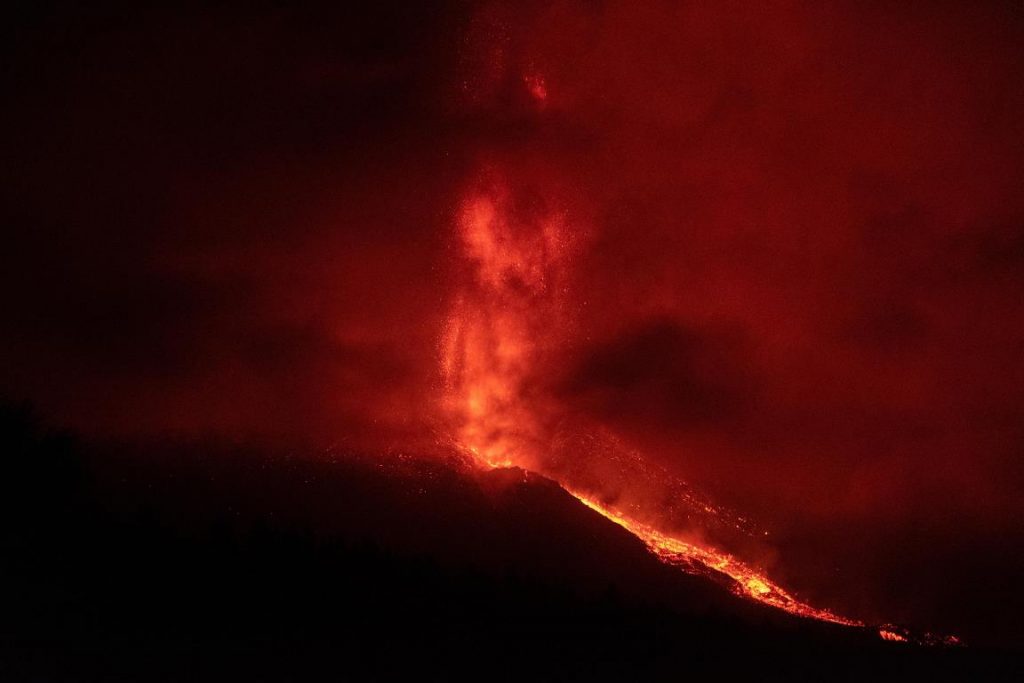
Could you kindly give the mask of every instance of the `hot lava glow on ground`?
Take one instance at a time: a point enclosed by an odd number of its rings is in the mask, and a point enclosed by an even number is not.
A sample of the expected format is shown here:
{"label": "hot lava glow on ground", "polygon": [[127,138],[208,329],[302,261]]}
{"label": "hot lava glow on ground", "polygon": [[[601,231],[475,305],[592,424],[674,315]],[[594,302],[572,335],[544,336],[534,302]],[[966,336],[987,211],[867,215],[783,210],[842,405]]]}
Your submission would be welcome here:
{"label": "hot lava glow on ground", "polygon": [[772,581],[765,575],[746,565],[733,556],[710,547],[702,547],[665,534],[650,526],[631,519],[612,509],[584,496],[567,489],[573,495],[590,508],[632,533],[644,543],[652,553],[665,563],[680,567],[686,571],[701,574],[713,572],[727,576],[733,580],[732,589],[738,594],[796,615],[849,626],[864,626],[862,622],[840,616],[824,609],[815,608],[798,600]]}

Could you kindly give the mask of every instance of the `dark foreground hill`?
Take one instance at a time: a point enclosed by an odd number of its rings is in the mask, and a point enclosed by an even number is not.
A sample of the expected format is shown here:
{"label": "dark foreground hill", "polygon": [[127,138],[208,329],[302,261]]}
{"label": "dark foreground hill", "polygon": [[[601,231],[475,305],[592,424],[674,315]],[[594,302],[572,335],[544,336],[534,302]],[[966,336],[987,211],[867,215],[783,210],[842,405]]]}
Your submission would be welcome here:
{"label": "dark foreground hill", "polygon": [[652,559],[636,539],[575,501],[552,482],[512,470],[479,475],[458,464],[393,453],[371,458],[323,454],[314,458],[213,444],[99,445],[40,429],[23,409],[4,409],[0,422],[0,681],[277,681],[399,679],[422,680],[685,680],[708,675],[722,679],[905,680],[1020,679],[1015,656],[970,648],[936,649],[881,642],[871,633],[798,619],[734,598],[720,585],[683,574]]}

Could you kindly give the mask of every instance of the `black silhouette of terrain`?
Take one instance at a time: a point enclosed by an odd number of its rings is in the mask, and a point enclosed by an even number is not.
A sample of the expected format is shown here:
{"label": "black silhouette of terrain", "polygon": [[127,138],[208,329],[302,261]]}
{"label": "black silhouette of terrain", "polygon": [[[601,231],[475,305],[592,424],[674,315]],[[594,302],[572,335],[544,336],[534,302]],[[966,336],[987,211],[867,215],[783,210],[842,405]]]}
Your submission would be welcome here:
{"label": "black silhouette of terrain", "polygon": [[167,443],[156,446],[85,443],[68,434],[41,429],[26,408],[14,407],[0,414],[0,681],[100,681],[513,680],[689,680],[694,677],[837,680],[1020,680],[1015,655],[968,648],[927,648],[881,641],[869,632],[798,619],[735,598],[719,585],[661,565],[629,534],[589,510],[549,481],[513,469],[478,475],[459,465],[396,454],[371,458],[325,454],[309,458],[234,445]]}

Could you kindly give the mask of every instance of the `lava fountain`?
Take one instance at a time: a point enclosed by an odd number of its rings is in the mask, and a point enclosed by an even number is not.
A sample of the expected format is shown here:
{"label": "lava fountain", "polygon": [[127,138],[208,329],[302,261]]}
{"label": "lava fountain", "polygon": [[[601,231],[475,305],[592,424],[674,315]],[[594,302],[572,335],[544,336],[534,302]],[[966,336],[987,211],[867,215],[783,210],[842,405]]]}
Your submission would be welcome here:
{"label": "lava fountain", "polygon": [[[586,231],[574,223],[557,199],[532,191],[517,191],[498,169],[487,167],[471,185],[460,202],[457,215],[458,242],[469,269],[466,285],[455,299],[441,344],[442,371],[446,382],[446,410],[453,424],[457,443],[481,468],[518,467],[549,476],[585,505],[638,537],[658,559],[688,572],[724,579],[736,594],[797,615],[855,627],[862,623],[801,602],[764,574],[732,554],[701,541],[658,527],[659,513],[645,508],[641,501],[631,503],[629,511],[603,501],[600,477],[594,472],[610,460],[621,463],[616,476],[640,479],[639,485],[670,492],[685,513],[742,530],[747,522],[714,506],[662,470],[655,469],[598,426],[588,440],[591,447],[613,451],[613,457],[571,468],[557,458],[559,437],[567,420],[537,369],[573,331],[569,270],[585,239]],[[589,454],[575,450],[575,461]]]}

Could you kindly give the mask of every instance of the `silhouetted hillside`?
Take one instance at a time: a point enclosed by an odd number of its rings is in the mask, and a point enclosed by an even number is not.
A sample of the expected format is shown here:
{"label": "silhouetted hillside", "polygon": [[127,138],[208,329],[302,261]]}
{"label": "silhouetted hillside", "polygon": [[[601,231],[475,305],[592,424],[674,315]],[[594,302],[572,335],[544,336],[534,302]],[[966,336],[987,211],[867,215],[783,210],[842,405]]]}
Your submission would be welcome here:
{"label": "silhouetted hillside", "polygon": [[503,680],[685,680],[695,673],[787,679],[968,678],[1010,676],[1010,656],[883,643],[869,633],[800,620],[736,599],[721,587],[659,564],[635,539],[578,503],[551,482],[510,470],[477,475],[459,465],[395,454],[375,458],[333,454],[304,457],[224,444],[94,445],[37,425],[26,408],[0,411],[0,573],[0,680],[95,680],[116,681],[430,679]]}

